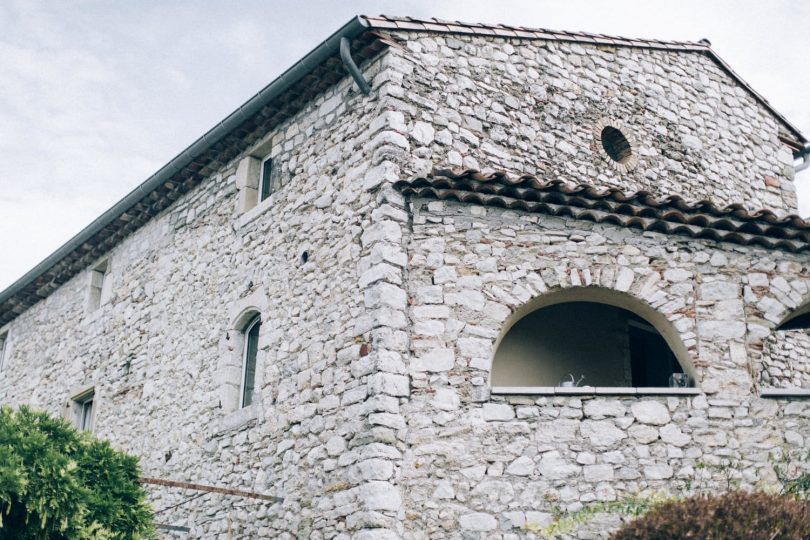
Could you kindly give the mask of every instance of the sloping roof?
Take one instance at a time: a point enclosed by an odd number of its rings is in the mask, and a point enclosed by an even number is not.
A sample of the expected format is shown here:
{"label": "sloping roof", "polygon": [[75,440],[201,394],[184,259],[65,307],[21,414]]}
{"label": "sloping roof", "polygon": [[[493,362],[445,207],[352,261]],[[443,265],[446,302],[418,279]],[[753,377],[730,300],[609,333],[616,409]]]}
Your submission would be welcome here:
{"label": "sloping roof", "polygon": [[699,53],[705,54],[747,91],[784,125],[796,140],[786,137],[784,141],[796,150],[808,141],[797,127],[792,124],[780,113],[760,94],[756,91],[715,52],[708,41],[704,40],[698,42],[639,39],[580,32],[569,32],[498,24],[466,23],[458,21],[448,21],[434,18],[428,19],[416,19],[409,17],[393,17],[381,15],[376,17],[363,16],[370,27],[382,30],[435,32],[442,33],[552,41],[557,41],[586,44]]}
{"label": "sloping roof", "polygon": [[645,190],[628,193],[616,188],[601,188],[588,184],[571,185],[560,180],[543,180],[531,175],[515,177],[505,172],[484,173],[470,169],[436,169],[432,174],[394,183],[396,188],[406,195],[444,200],[449,200],[535,213],[572,218],[600,223],[611,223],[625,227],[752,246],[757,245],[772,249],[782,249],[794,252],[805,251],[810,247],[810,223],[795,215],[780,217],[770,210],[748,211],[741,203],[720,207],[707,200],[690,202],[677,195],[658,197]]}
{"label": "sloping roof", "polygon": [[387,31],[417,31],[573,42],[624,47],[635,47],[707,54],[787,126],[793,135],[782,140],[796,149],[806,143],[806,139],[718,57],[707,44],[621,38],[578,32],[560,32],[503,25],[472,24],[434,19],[420,20],[409,18],[357,16],[352,19],[276,79],[201,137],[75,236],[6,289],[0,292],[0,327],[9,322],[77,274],[210,175],[244,151],[276,125],[294,115],[312,98],[347,75],[338,53],[341,37],[352,40],[352,55],[357,62],[368,60],[394,42]]}

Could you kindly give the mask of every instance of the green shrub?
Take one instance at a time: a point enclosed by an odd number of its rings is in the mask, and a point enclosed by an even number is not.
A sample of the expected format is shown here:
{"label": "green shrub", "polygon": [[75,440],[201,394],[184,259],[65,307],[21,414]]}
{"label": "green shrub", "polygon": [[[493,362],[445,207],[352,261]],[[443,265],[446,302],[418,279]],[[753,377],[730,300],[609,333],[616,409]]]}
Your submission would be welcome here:
{"label": "green shrub", "polygon": [[3,406],[0,410],[0,539],[40,540],[107,539],[133,540],[152,536],[151,512],[145,501],[145,493],[138,481],[139,472],[136,459],[112,448],[108,442],[94,439],[86,433],[78,431],[66,422],[23,406],[17,411]]}
{"label": "green shrub", "polygon": [[679,501],[668,502],[655,507],[641,517],[627,524],[611,536],[610,540],[677,540],[681,539],[722,540],[805,540],[810,538],[810,502],[797,500],[791,496],[737,491],[718,496],[697,496]]}

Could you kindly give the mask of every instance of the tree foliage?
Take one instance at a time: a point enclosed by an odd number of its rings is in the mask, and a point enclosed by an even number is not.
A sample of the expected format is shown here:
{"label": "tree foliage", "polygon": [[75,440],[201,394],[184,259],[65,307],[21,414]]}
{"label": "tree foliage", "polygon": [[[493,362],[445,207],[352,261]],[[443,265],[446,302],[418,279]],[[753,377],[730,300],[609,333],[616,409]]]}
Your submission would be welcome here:
{"label": "tree foliage", "polygon": [[757,492],[734,491],[717,496],[702,495],[658,505],[641,517],[627,524],[611,536],[610,540],[629,540],[646,539],[667,540],[694,539],[729,540],[805,540],[810,538],[810,502],[798,500],[792,496]]}
{"label": "tree foliage", "polygon": [[151,513],[145,499],[145,493],[138,482],[139,472],[136,458],[113,449],[108,442],[95,439],[85,432],[80,432],[63,420],[23,407],[16,411],[3,406],[0,410],[0,539],[41,540],[71,540],[98,539],[133,540],[153,537]]}

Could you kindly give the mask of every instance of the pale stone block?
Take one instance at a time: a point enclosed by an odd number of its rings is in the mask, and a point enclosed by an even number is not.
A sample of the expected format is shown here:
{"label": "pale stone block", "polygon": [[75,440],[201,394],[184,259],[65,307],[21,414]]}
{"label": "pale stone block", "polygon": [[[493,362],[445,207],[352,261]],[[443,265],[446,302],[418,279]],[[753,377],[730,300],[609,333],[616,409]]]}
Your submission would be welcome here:
{"label": "pale stone block", "polygon": [[641,401],[631,404],[631,410],[633,415],[637,421],[644,424],[659,425],[663,425],[670,422],[670,415],[666,406],[656,401]]}
{"label": "pale stone block", "polygon": [[507,404],[489,403],[485,403],[482,408],[482,413],[484,421],[508,421],[514,419],[515,415],[513,407]]}
{"label": "pale stone block", "polygon": [[368,510],[398,511],[401,505],[401,496],[398,488],[388,482],[380,481],[371,481],[358,486],[358,498]]}
{"label": "pale stone block", "polygon": [[496,529],[498,525],[496,518],[489,514],[481,512],[474,513],[466,514],[459,517],[459,525],[461,529],[475,531],[491,531]]}
{"label": "pale stone block", "polygon": [[411,364],[411,368],[415,371],[441,372],[450,370],[455,364],[455,352],[451,349],[446,349],[436,348],[422,353],[418,356],[415,356]]}
{"label": "pale stone block", "polygon": [[534,470],[534,461],[530,458],[525,456],[521,456],[516,459],[507,467],[506,472],[516,476],[528,476],[532,474]]}
{"label": "pale stone block", "polygon": [[593,445],[600,448],[612,446],[623,439],[627,437],[626,432],[618,428],[612,421],[606,420],[582,420],[580,430],[582,437],[588,438]]}

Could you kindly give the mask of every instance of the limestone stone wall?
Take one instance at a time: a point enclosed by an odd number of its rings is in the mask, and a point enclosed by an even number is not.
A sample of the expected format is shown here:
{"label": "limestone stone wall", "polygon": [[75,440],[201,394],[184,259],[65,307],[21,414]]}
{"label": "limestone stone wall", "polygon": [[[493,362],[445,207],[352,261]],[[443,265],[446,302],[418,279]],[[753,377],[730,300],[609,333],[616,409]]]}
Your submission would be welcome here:
{"label": "limestone stone wall", "polygon": [[[411,304],[411,396],[402,413],[407,429],[400,484],[405,495],[406,537],[517,538],[527,534],[527,527],[548,525],[556,511],[575,510],[589,503],[663,491],[678,495],[700,489],[725,489],[731,480],[744,486],[775,485],[771,458],[784,446],[799,451],[810,435],[810,402],[759,398],[753,366],[763,360],[762,347],[775,325],[807,298],[807,265],[799,256],[584,222],[452,202],[417,199],[410,201],[414,224],[408,243],[409,261],[407,289]],[[490,377],[497,340],[522,307],[546,296],[575,292],[577,300],[630,297],[623,307],[638,305],[661,317],[638,311],[664,334],[674,333],[682,345],[701,394],[693,396],[491,395]],[[619,522],[604,517],[572,534],[579,538],[600,538],[598,531]]]}
{"label": "limestone stone wall", "polygon": [[[706,56],[691,53],[480,37],[407,34],[406,50],[391,52],[401,56],[402,80],[398,109],[403,112],[414,169],[421,171],[433,165],[504,169],[515,173],[630,190],[645,189],[657,194],[677,194],[689,199],[710,199],[720,204],[741,203],[749,207],[796,212],[791,151],[776,139],[780,131],[776,119]],[[616,166],[602,148],[599,133],[605,123],[619,127],[633,140],[638,163],[630,172]]]}
{"label": "limestone stone wall", "polygon": [[[379,323],[372,310],[381,300],[369,297],[367,272],[383,261],[404,262],[385,226],[389,211],[378,184],[395,179],[386,163],[389,121],[384,54],[363,69],[376,88],[372,97],[362,96],[348,77],[254,145],[270,149],[282,184],[269,200],[244,213],[238,213],[236,172],[242,155],[109,252],[111,288],[108,302],[88,313],[89,267],[8,326],[11,347],[0,381],[0,403],[29,404],[60,415],[77,389],[95,388],[95,433],[140,457],[143,475],[260,492],[284,498],[277,504],[209,494],[157,515],[157,522],[190,527],[193,538],[330,538],[372,527],[391,525],[399,504],[398,494],[385,481],[393,474],[390,462],[381,458],[396,452],[384,434],[375,438],[368,426],[408,384],[404,376],[388,376],[379,360],[380,349],[374,342]],[[254,309],[262,318],[258,358],[257,388],[253,406],[238,410],[223,397],[231,386],[239,386],[241,355],[240,317]],[[156,511],[178,504],[196,493],[161,487],[149,487]]]}
{"label": "limestone stone wall", "polygon": [[[514,538],[529,523],[543,524],[555,508],[569,509],[650,489],[676,490],[694,480],[718,488],[724,460],[737,460],[739,480],[746,485],[773,480],[767,454],[783,444],[799,449],[810,435],[808,402],[757,398],[772,328],[810,297],[805,256],[475,206],[424,200],[408,201],[390,185],[433,166],[486,167],[592,184],[787,211],[796,209],[789,154],[777,141],[778,126],[773,118],[706,57],[668,52],[400,33],[403,48],[391,47],[363,69],[374,91],[363,97],[347,77],[112,250],[109,256],[110,288],[99,310],[87,311],[90,267],[8,325],[7,359],[0,380],[1,403],[27,403],[61,414],[71,396],[91,386],[96,390],[96,434],[141,457],[144,475],[259,491],[284,498],[274,505],[210,494],[185,503],[191,492],[150,487],[156,510],[182,504],[158,515],[158,522],[191,527],[191,538],[333,538],[358,540],[441,537]],[[640,311],[664,335],[701,390],[695,396],[508,396],[491,394],[490,376],[495,344],[516,313],[547,295],[599,290]],[[262,315],[255,405],[236,408],[243,322],[254,312]],[[267,152],[273,157],[279,188],[268,201],[245,210],[246,158]],[[634,141],[638,164],[624,172],[604,154],[597,134],[606,121],[624,130]]]}
{"label": "limestone stone wall", "polygon": [[764,386],[781,388],[795,388],[810,389],[810,336],[807,329],[797,329],[773,332],[765,341],[763,354],[764,360],[761,373],[762,382]]}

